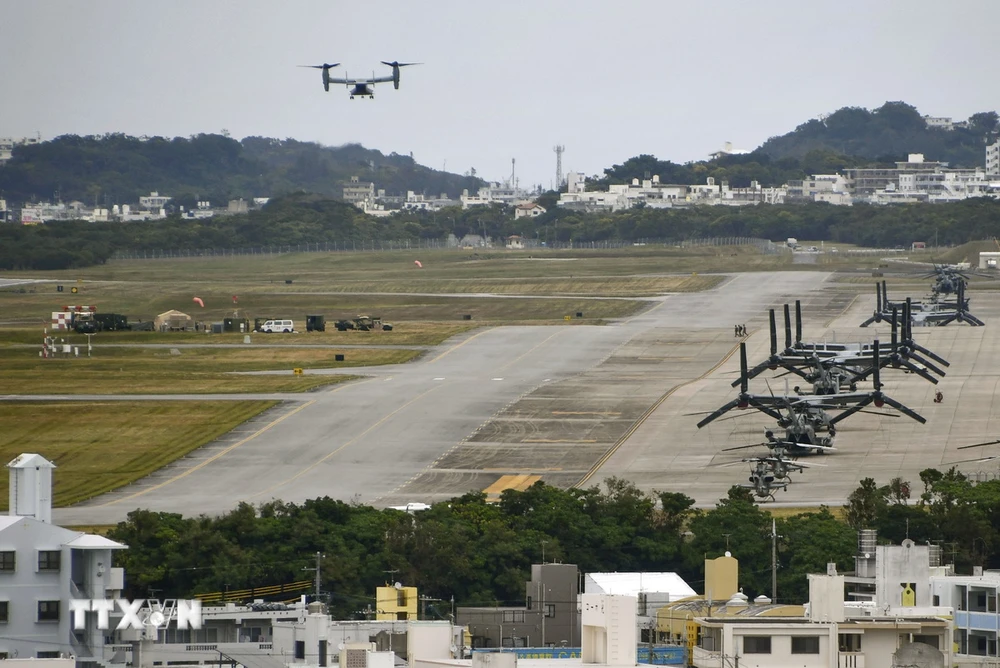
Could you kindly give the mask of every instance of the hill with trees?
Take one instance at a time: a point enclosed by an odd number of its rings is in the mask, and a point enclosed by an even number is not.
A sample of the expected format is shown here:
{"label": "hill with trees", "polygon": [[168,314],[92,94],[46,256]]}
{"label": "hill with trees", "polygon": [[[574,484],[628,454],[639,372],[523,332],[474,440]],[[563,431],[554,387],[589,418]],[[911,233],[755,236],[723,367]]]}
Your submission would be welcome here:
{"label": "hill with trees", "polygon": [[995,110],[973,114],[968,120],[966,127],[957,126],[952,129],[929,127],[916,108],[904,102],[887,102],[875,110],[856,107],[844,107],[821,119],[812,119],[800,125],[792,132],[768,139],[757,151],[778,160],[786,158],[800,158],[814,151],[824,151],[884,162],[905,160],[908,153],[923,153],[927,160],[947,162],[951,167],[972,168],[984,166],[985,146],[996,141],[1000,130],[1000,117]]}
{"label": "hill with trees", "polygon": [[301,190],[337,197],[342,195],[341,184],[353,176],[372,181],[389,193],[405,194],[406,190],[437,196],[443,192],[456,197],[466,188],[473,191],[483,184],[480,179],[438,171],[417,164],[409,155],[386,154],[354,144],[332,147],[289,139],[248,137],[240,141],[219,134],[202,134],[186,138],[136,138],[117,133],[100,136],[63,135],[47,142],[15,147],[13,158],[0,168],[0,194],[13,203],[58,199],[106,206],[117,203],[132,203],[153,190],[173,197],[173,203],[190,207],[202,199],[219,206],[234,198],[271,197]]}

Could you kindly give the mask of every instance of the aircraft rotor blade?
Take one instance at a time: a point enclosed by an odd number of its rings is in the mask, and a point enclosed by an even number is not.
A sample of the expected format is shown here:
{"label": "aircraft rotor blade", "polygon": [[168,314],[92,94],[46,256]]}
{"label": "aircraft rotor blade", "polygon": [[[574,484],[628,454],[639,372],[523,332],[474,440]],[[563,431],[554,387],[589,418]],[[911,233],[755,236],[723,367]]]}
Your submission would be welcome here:
{"label": "aircraft rotor blade", "polygon": [[740,341],[740,369],[741,371],[740,384],[741,394],[748,394],[748,370],[746,344],[745,341]]}
{"label": "aircraft rotor blade", "polygon": [[777,339],[776,328],[775,313],[774,309],[769,309],[769,321],[770,343],[770,353],[773,359],[777,354]]}
{"label": "aircraft rotor blade", "polygon": [[795,305],[795,345],[801,344],[802,336],[801,300],[796,300]]}
{"label": "aircraft rotor blade", "polygon": [[786,350],[791,350],[793,346],[789,306],[786,302],[784,306],[785,341],[785,346]]}
{"label": "aircraft rotor blade", "polygon": [[865,407],[873,402],[875,399],[874,393],[873,393],[842,413],[830,419],[829,424],[833,425],[860,411]]}
{"label": "aircraft rotor blade", "polygon": [[880,398],[884,403],[894,408],[905,415],[925,425],[926,420],[925,418],[906,406],[888,396],[882,395]]}
{"label": "aircraft rotor blade", "polygon": [[740,400],[736,399],[726,404],[722,407],[712,413],[707,417],[696,424],[699,429],[705,426],[730,410],[736,407],[740,404]]}
{"label": "aircraft rotor blade", "polygon": [[727,448],[722,449],[721,452],[728,452],[765,446],[769,445],[769,442],[762,442],[753,444],[738,446]]}
{"label": "aircraft rotor blade", "polygon": [[1000,444],[1000,440],[995,440],[993,441],[985,442],[971,445],[961,446],[956,449],[960,450],[969,449],[971,448],[982,447],[991,445]]}
{"label": "aircraft rotor blade", "polygon": [[982,462],[1000,459],[1000,456],[992,456],[988,457],[974,459],[960,460],[943,464],[944,466],[948,466],[956,464],[972,462]]}

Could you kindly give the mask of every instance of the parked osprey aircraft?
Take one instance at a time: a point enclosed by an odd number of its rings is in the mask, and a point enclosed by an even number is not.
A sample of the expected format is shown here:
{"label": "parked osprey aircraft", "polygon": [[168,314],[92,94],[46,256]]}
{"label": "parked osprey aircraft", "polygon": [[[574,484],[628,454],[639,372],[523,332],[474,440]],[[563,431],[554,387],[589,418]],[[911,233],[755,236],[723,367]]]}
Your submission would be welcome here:
{"label": "parked osprey aircraft", "polygon": [[299,66],[322,70],[322,79],[325,91],[329,92],[330,84],[344,84],[350,91],[350,99],[354,99],[356,96],[374,98],[374,84],[392,82],[395,89],[399,89],[401,67],[422,64],[420,63],[405,63],[381,61],[385,65],[392,67],[392,74],[388,76],[376,77],[373,71],[372,78],[362,79],[338,78],[330,77],[330,69],[338,67],[341,63],[317,65]]}

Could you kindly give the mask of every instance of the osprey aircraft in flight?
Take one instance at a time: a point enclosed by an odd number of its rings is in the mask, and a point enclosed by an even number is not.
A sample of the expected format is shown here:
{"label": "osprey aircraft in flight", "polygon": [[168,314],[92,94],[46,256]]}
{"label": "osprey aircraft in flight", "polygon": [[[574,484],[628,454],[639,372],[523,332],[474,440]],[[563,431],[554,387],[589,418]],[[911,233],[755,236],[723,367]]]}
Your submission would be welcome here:
{"label": "osprey aircraft in flight", "polygon": [[383,64],[392,68],[392,75],[377,77],[373,74],[371,78],[361,79],[355,79],[347,78],[345,73],[345,78],[334,78],[330,76],[330,69],[340,66],[340,63],[319,65],[299,66],[322,70],[322,80],[324,88],[328,93],[331,84],[344,84],[350,92],[350,100],[356,97],[363,97],[374,98],[374,84],[392,82],[395,89],[399,89],[401,67],[422,64],[420,63],[400,63],[396,61],[390,62],[382,61]]}

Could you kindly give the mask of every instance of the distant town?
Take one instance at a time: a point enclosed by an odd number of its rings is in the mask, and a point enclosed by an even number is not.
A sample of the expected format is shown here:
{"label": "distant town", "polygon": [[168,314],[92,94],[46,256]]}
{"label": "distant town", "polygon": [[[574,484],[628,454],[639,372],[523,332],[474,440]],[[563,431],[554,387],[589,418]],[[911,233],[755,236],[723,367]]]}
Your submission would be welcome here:
{"label": "distant town", "polygon": [[[832,174],[812,174],[807,179],[791,180],[779,186],[765,187],[753,180],[748,187],[731,187],[728,181],[708,177],[703,184],[662,183],[658,174],[635,174],[629,184],[610,184],[606,190],[594,190],[584,175],[574,171],[556,175],[561,185],[557,206],[584,212],[614,212],[637,207],[670,209],[697,206],[738,206],[812,201],[847,207],[857,203],[880,205],[915,203],[945,203],[980,197],[1000,198],[1000,140],[985,147],[983,168],[954,168],[925,154],[913,153],[892,167],[851,168]],[[92,206],[80,201],[53,201],[26,203],[19,208],[11,207],[0,197],[0,221],[30,225],[62,220],[101,222],[155,221],[172,216],[193,220],[245,213],[265,206],[270,196],[230,200],[224,203],[198,201],[196,207],[173,206],[170,194],[153,191],[136,202],[124,202],[106,206]],[[469,208],[496,205],[509,206],[515,219],[541,216],[547,210],[536,201],[543,192],[522,189],[515,178],[500,182],[491,182],[472,193],[465,189],[457,199],[444,193],[434,197],[412,191],[388,193],[376,183],[356,176],[342,184],[342,199],[372,216],[381,217],[409,211],[438,211],[450,207]],[[0,167],[12,157],[14,146],[40,143],[40,138],[0,138]],[[926,115],[927,126],[947,130],[963,127],[963,123]],[[734,148],[728,141],[723,149],[710,154],[712,158],[749,153]]]}

